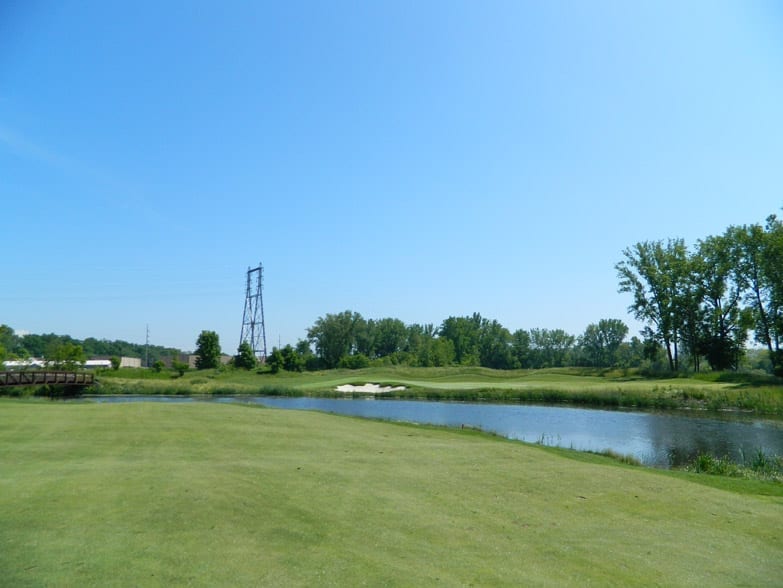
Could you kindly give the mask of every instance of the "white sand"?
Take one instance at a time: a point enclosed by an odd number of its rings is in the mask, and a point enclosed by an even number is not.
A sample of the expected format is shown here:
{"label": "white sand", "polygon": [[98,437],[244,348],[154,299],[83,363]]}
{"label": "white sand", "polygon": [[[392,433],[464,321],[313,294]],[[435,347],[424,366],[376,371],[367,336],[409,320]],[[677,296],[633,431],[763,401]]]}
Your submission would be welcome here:
{"label": "white sand", "polygon": [[387,392],[406,390],[404,386],[390,387],[392,386],[381,386],[377,384],[367,383],[361,386],[351,385],[348,384],[337,386],[336,390],[340,392],[361,392],[375,394]]}

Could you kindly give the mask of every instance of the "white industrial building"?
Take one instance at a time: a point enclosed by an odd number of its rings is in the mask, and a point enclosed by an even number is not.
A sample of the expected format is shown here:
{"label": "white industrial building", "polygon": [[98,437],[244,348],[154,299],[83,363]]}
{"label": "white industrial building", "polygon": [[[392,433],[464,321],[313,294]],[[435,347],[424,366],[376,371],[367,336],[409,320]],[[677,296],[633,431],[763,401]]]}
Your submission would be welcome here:
{"label": "white industrial building", "polygon": [[[43,369],[49,367],[49,363],[46,359],[31,358],[23,360],[8,360],[2,362],[2,367],[6,370],[14,371],[34,369]],[[81,366],[86,369],[111,369],[111,358],[107,357],[97,357],[85,361]],[[141,359],[130,357],[120,357],[120,367],[141,368]]]}

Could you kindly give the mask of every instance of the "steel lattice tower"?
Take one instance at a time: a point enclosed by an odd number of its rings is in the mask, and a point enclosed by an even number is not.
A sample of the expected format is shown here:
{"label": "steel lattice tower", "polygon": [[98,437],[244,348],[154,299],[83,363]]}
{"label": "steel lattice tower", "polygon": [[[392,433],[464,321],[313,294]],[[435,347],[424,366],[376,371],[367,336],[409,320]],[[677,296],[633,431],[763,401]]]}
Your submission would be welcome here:
{"label": "steel lattice tower", "polygon": [[240,345],[245,342],[249,343],[254,353],[262,362],[266,362],[267,354],[262,291],[263,273],[263,267],[260,262],[258,267],[247,271],[247,278],[246,297],[244,309]]}

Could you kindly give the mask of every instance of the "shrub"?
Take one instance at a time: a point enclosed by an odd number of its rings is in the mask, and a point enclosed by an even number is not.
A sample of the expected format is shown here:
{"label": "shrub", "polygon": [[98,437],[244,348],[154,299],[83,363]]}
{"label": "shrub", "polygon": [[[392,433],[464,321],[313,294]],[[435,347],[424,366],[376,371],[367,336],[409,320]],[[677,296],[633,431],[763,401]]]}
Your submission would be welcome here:
{"label": "shrub", "polygon": [[338,367],[349,369],[359,369],[368,367],[370,363],[369,358],[363,354],[356,354],[354,355],[348,355],[344,356],[340,359]]}
{"label": "shrub", "polygon": [[251,370],[255,368],[257,364],[257,359],[251,346],[247,341],[243,341],[239,346],[237,355],[234,358],[234,366],[241,369]]}
{"label": "shrub", "polygon": [[698,454],[691,465],[688,469],[697,473],[704,473],[714,475],[720,475],[732,477],[742,477],[742,473],[740,469],[736,464],[732,462],[728,456],[717,458],[708,454]]}

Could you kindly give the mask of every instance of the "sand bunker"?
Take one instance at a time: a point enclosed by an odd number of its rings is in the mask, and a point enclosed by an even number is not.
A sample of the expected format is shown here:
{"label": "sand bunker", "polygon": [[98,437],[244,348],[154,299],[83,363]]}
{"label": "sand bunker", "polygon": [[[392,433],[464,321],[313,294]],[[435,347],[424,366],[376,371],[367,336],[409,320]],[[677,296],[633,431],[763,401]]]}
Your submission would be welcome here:
{"label": "sand bunker", "polygon": [[336,390],[340,392],[358,392],[376,394],[381,393],[405,390],[405,386],[390,387],[392,386],[381,386],[377,384],[369,383],[362,385],[351,385],[349,384],[337,386]]}

